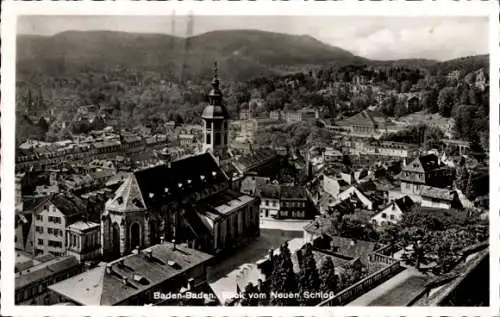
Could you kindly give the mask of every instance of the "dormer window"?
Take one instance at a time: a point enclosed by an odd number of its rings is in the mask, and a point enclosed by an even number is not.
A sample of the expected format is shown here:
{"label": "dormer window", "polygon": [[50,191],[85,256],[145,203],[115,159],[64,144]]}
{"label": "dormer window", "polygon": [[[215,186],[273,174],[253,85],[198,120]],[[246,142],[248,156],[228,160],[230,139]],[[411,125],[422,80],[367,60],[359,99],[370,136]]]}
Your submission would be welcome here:
{"label": "dormer window", "polygon": [[190,180],[192,179],[188,179],[187,182],[187,184],[191,184],[192,181]]}
{"label": "dormer window", "polygon": [[200,175],[200,178],[203,182],[205,180],[205,176],[204,175]]}
{"label": "dormer window", "polygon": [[212,173],[213,178],[214,177],[218,174],[214,171]]}
{"label": "dormer window", "polygon": [[182,183],[178,183],[178,187],[181,188],[183,187]]}
{"label": "dormer window", "polygon": [[169,193],[169,188],[167,187],[165,187],[164,190],[165,193]]}
{"label": "dormer window", "polygon": [[119,203],[117,204],[122,204],[123,202],[123,198],[124,197],[120,196],[115,200]]}
{"label": "dormer window", "polygon": [[154,193],[149,193],[149,198],[154,198]]}

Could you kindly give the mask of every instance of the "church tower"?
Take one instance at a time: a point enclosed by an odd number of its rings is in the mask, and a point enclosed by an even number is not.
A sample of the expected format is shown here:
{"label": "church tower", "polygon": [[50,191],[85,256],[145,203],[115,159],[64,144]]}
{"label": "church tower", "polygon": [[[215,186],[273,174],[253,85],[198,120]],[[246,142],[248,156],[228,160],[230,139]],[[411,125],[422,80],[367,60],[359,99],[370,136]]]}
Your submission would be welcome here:
{"label": "church tower", "polygon": [[202,114],[202,118],[204,122],[204,130],[203,151],[205,152],[209,151],[219,158],[226,156],[228,151],[229,129],[228,127],[229,115],[222,102],[223,98],[219,85],[220,84],[217,72],[217,63],[215,63],[214,70],[214,76],[212,82],[212,88],[209,94],[209,105],[206,106]]}

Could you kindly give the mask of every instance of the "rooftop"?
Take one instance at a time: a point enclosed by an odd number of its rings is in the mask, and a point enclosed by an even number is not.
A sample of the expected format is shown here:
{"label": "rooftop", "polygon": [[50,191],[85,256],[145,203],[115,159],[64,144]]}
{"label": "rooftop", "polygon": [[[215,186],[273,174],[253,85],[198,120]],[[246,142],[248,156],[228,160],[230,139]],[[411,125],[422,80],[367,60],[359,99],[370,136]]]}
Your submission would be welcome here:
{"label": "rooftop", "polygon": [[63,257],[56,258],[46,262],[43,262],[33,267],[28,271],[16,277],[15,282],[15,290],[20,289],[26,286],[41,280],[45,279],[50,276],[64,271],[68,269],[79,265],[77,259],[73,256],[65,256]]}
{"label": "rooftop", "polygon": [[[173,243],[165,242],[143,250],[136,254],[129,255],[107,264],[88,271],[48,287],[52,290],[82,305],[116,305],[154,286],[165,282],[184,273],[194,267],[209,261],[213,257],[200,251],[178,245],[174,248]],[[180,279],[187,285],[189,275]],[[186,285],[173,285],[173,289],[182,287]],[[151,259],[148,258],[147,252],[151,252]]]}

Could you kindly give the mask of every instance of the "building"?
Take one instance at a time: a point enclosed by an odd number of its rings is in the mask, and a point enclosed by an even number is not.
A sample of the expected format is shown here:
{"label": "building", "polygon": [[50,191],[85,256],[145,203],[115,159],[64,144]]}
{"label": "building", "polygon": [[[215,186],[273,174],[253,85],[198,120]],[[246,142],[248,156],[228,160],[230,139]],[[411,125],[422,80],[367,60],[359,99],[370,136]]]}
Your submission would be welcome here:
{"label": "building", "polygon": [[[285,121],[289,122],[290,123],[315,120],[319,118],[319,114],[317,110],[306,108],[295,111],[288,111],[284,113]],[[272,113],[272,117],[273,119],[277,117],[276,114]]]}
{"label": "building", "polygon": [[329,126],[329,129],[353,137],[363,137],[368,138],[372,137],[378,139],[385,134],[389,132],[395,124],[389,119],[381,113],[377,111],[373,111],[363,110],[362,112],[338,122],[336,126]]}
{"label": "building", "polygon": [[257,195],[261,198],[260,209],[260,217],[264,217],[266,218],[270,217],[277,218],[279,217],[280,209],[281,189],[280,185],[270,184],[264,184],[258,188]]}
{"label": "building", "polygon": [[282,120],[282,119],[284,116],[281,111],[271,111],[269,115],[269,118],[274,121],[278,121]]}
{"label": "building", "polygon": [[74,256],[66,256],[55,258],[50,256],[46,258],[41,257],[27,265],[25,265],[21,268],[16,268],[15,279],[15,305],[50,305],[54,303],[54,299],[47,291],[48,286],[73,276],[82,272],[82,267]]}
{"label": "building", "polygon": [[282,185],[270,184],[265,184],[258,189],[257,194],[260,198],[260,213],[261,217],[271,217],[281,219],[312,219],[316,214],[316,210],[306,190],[303,186]]}
{"label": "building", "polygon": [[66,236],[65,232],[67,227],[73,223],[81,219],[83,213],[86,212],[86,205],[83,200],[72,194],[58,195],[50,196],[40,202],[37,206],[33,208],[33,223],[31,235],[33,236],[34,246],[34,254],[39,255],[52,254],[56,256],[60,256],[66,254]]}
{"label": "building", "polygon": [[245,194],[253,196],[256,195],[257,189],[261,188],[263,185],[268,184],[271,182],[269,177],[264,177],[252,175],[248,175],[243,178],[241,182],[240,191]]}
{"label": "building", "polygon": [[[138,251],[109,263],[104,263],[95,268],[73,277],[50,286],[53,296],[59,302],[67,302],[77,305],[100,306],[161,304],[167,300],[158,294],[184,294],[189,291],[196,293],[205,293],[210,298],[210,293],[205,291],[210,289],[206,281],[206,268],[212,256],[197,250],[167,242],[163,242]],[[165,304],[178,305],[182,303],[181,299],[175,298]],[[200,301],[204,303],[204,298]]]}
{"label": "building", "polygon": [[385,208],[380,211],[374,215],[371,219],[371,223],[379,226],[383,226],[387,224],[395,224],[401,221],[402,217],[404,213],[410,211],[415,204],[411,198],[407,196],[404,196],[392,202]]}
{"label": "building", "polygon": [[179,140],[180,145],[183,147],[189,147],[195,144],[196,140],[194,135],[190,134],[180,134],[178,138]]}
{"label": "building", "polygon": [[217,66],[215,64],[214,75],[212,82],[212,89],[209,94],[209,105],[206,106],[202,114],[202,118],[204,123],[203,130],[204,135],[203,150],[204,152],[209,151],[213,153],[216,157],[223,158],[227,156],[227,153],[229,141],[229,113],[222,103],[222,93],[219,86],[220,83],[217,74]]}
{"label": "building", "polygon": [[80,262],[96,259],[101,255],[101,245],[100,241],[101,237],[100,232],[100,224],[86,221],[79,221],[69,225],[66,229],[66,249],[67,254],[75,257]]}
{"label": "building", "polygon": [[[441,163],[435,154],[430,154],[422,156],[415,159],[410,163],[403,166],[400,176],[401,186],[401,194],[408,195],[413,198],[421,194],[424,185],[434,187],[443,188],[452,185],[454,177],[454,170]],[[416,199],[420,200],[418,196]]]}
{"label": "building", "polygon": [[137,247],[142,249],[158,243],[161,237],[168,241],[174,239],[178,242],[188,243],[191,247],[211,253],[218,253],[228,248],[235,247],[246,240],[259,234],[258,208],[259,200],[230,189],[230,180],[218,165],[215,157],[210,152],[191,156],[163,165],[132,172],[106,204],[101,220],[101,227],[103,255],[114,258],[128,254]]}
{"label": "building", "polygon": [[351,148],[348,149],[351,154],[362,155],[374,155],[388,158],[401,159],[408,158],[412,158],[418,155],[419,149],[417,145],[409,144],[405,143],[385,141],[369,140],[358,140],[351,142]]}

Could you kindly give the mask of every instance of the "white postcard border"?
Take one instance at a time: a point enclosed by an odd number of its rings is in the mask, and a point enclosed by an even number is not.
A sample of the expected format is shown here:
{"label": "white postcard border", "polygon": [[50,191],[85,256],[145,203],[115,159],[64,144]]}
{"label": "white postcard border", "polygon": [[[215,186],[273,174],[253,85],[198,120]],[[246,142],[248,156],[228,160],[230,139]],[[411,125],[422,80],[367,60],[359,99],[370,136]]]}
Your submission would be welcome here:
{"label": "white postcard border", "polygon": [[[0,206],[2,212],[1,231],[4,238],[1,243],[3,269],[1,273],[1,312],[5,315],[39,316],[44,315],[52,316],[101,315],[153,316],[176,315],[206,316],[239,315],[251,316],[262,315],[301,315],[376,316],[399,315],[411,316],[474,315],[492,316],[500,314],[500,285],[499,276],[500,242],[500,200],[496,199],[500,186],[500,178],[495,176],[500,175],[499,112],[500,99],[499,82],[500,51],[499,46],[500,41],[498,5],[495,1],[480,2],[432,1],[393,2],[325,1],[261,1],[228,2],[224,1],[178,1],[158,2],[112,1],[99,2],[89,1],[69,2],[47,1],[21,2],[7,1],[3,3],[1,36],[2,40],[1,87],[2,94],[1,107],[1,124],[2,128],[1,145],[1,186],[2,198]],[[189,307],[104,307],[48,306],[14,306],[14,273],[10,268],[14,268],[14,187],[15,179],[14,170],[15,92],[15,57],[16,17],[20,15],[170,15],[173,10],[179,15],[269,15],[364,16],[489,16],[490,20],[490,157],[490,222],[490,307],[351,307]]]}

